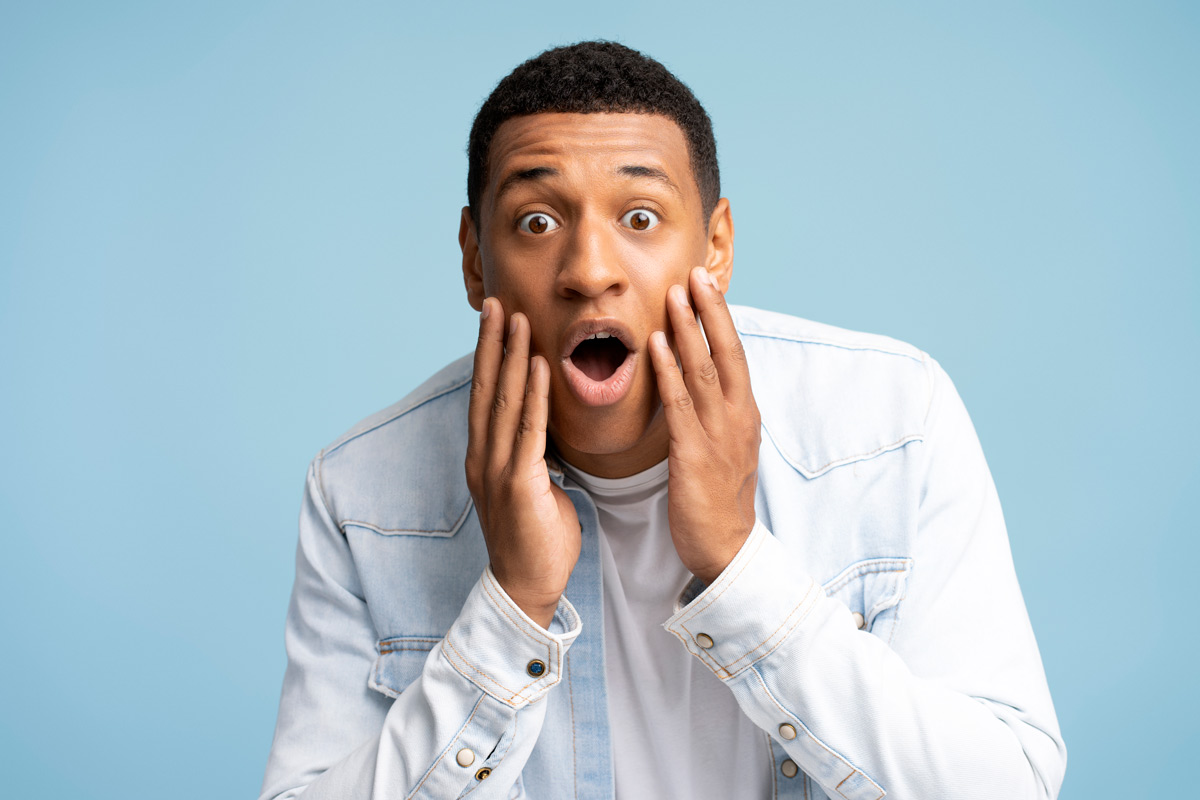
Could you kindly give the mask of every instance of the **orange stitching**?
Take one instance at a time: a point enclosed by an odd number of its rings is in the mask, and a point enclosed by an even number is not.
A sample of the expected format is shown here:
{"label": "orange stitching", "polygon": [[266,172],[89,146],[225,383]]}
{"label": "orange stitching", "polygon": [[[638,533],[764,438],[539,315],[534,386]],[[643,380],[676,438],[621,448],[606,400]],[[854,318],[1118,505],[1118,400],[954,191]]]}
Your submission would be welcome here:
{"label": "orange stitching", "polygon": [[795,716],[782,707],[774,697],[757,671],[752,671],[762,687],[768,699],[784,714],[800,723],[801,729],[809,739],[846,766],[853,768],[841,755],[827,746],[819,739],[812,734],[799,718]]}
{"label": "orange stitching", "polygon": [[[796,621],[788,630],[786,634],[769,650],[763,653],[755,659],[755,663],[767,657],[781,646],[787,639],[791,632],[803,622],[812,611],[815,606],[814,602]],[[739,668],[738,672],[742,671],[753,665],[746,665],[748,666]]]}
{"label": "orange stitching", "polygon": [[[825,593],[835,593],[845,587],[850,581],[868,574],[879,574],[891,572],[908,572],[910,559],[888,559],[873,559],[856,565],[846,576],[838,578],[838,582],[824,588]],[[895,564],[902,561],[903,566],[894,566],[890,568],[881,566],[886,563]],[[881,568],[875,569],[878,565]]]}
{"label": "orange stitching", "polygon": [[[444,646],[448,646],[453,652],[455,657],[465,666],[500,690],[500,694],[511,692],[509,688],[500,683],[496,678],[481,670],[463,656],[448,638],[444,642]],[[509,696],[508,700],[503,702],[512,702],[526,699],[514,693]]]}
{"label": "orange stitching", "polygon": [[765,536],[771,534],[765,534],[760,538],[752,552],[748,553],[743,561],[739,566],[737,573],[729,578],[725,586],[716,594],[708,599],[704,605],[694,610],[678,623],[682,626],[685,626],[685,622],[693,618],[701,612],[712,606],[720,596],[724,594],[743,573],[755,556],[761,549],[765,541]]}
{"label": "orange stitching", "polygon": [[508,612],[506,606],[510,605],[504,602],[498,595],[494,594],[491,588],[491,583],[495,580],[488,576],[485,571],[482,585],[489,598],[501,613],[516,627],[537,645],[545,647],[545,641],[534,636],[528,629],[528,627],[523,620],[513,618]]}
{"label": "orange stitching", "polygon": [[[733,666],[751,656],[779,633],[779,632],[806,602],[813,591],[816,582],[813,581],[799,602],[787,614],[776,629],[763,640],[748,651],[742,656],[727,665],[722,665],[722,669],[736,671]],[[798,622],[789,626],[788,633],[797,626]],[[801,620],[807,616],[807,612],[801,616]]]}
{"label": "orange stitching", "polygon": [[482,696],[476,703],[469,718],[459,730],[458,734],[447,745],[434,763],[425,774],[421,781],[407,797],[413,797],[428,779],[432,774],[437,765],[443,760],[453,746],[453,744],[461,738],[462,731],[468,726],[473,719],[483,701]]}

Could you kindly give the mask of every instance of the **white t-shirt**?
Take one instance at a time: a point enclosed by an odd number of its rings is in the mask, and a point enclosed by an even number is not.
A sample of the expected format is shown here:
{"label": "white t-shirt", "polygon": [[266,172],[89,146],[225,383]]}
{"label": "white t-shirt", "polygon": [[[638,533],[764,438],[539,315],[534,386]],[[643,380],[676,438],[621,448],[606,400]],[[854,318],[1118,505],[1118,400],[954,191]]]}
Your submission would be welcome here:
{"label": "white t-shirt", "polygon": [[773,765],[768,736],[742,713],[729,689],[661,625],[674,613],[676,600],[692,577],[678,557],[669,532],[667,498],[668,464],[665,460],[645,471],[623,479],[599,479],[565,464],[566,475],[589,492],[598,509],[600,557],[604,590],[604,630],[609,716],[613,751],[615,787],[617,800],[684,798],[699,800],[718,800],[768,798]]}

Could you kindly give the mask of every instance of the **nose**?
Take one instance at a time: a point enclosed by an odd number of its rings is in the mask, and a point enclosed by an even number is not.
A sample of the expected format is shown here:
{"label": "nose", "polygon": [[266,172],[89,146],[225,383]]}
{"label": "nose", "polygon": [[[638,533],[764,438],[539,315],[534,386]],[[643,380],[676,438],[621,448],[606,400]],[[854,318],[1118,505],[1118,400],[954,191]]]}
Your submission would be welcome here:
{"label": "nose", "polygon": [[560,296],[570,299],[579,297],[597,298],[607,294],[622,294],[628,286],[628,278],[620,260],[620,249],[616,240],[619,235],[612,225],[602,220],[585,217],[567,231],[567,238],[556,282],[556,290]]}

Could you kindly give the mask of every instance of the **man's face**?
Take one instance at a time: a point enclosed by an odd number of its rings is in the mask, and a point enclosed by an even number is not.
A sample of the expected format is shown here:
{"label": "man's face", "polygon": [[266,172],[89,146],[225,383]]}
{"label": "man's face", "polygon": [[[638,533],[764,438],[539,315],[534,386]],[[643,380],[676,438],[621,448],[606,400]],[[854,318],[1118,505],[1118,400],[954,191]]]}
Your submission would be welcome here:
{"label": "man's face", "polygon": [[530,320],[532,353],[544,356],[550,365],[550,435],[561,453],[574,465],[599,475],[631,474],[666,457],[668,438],[648,349],[648,336],[657,329],[670,333],[665,306],[667,289],[676,283],[687,287],[691,268],[706,266],[725,291],[732,262],[732,221],[724,198],[706,221],[683,132],[674,121],[660,115],[552,113],[513,118],[500,125],[490,147],[489,178],[480,201],[480,228],[476,231],[465,208],[460,235],[469,300],[477,310],[489,295],[499,298],[507,315],[521,311]]}

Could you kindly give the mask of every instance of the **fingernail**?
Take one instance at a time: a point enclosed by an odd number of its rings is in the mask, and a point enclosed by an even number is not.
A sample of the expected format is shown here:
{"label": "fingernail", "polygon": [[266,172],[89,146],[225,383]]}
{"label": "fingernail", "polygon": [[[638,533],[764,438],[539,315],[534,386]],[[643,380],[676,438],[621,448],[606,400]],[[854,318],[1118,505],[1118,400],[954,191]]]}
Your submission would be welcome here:
{"label": "fingernail", "polygon": [[483,303],[481,312],[480,313],[480,319],[483,320],[489,316],[490,312],[490,306],[486,298]]}
{"label": "fingernail", "polygon": [[518,320],[515,314],[510,320],[509,333],[511,335],[515,335],[518,325]]}
{"label": "fingernail", "polygon": [[686,292],[682,286],[674,285],[669,290],[673,300],[681,305],[685,306],[688,304]]}
{"label": "fingernail", "polygon": [[665,334],[661,331],[653,331],[650,337],[650,342],[652,347],[661,349],[667,347],[667,344]]}
{"label": "fingernail", "polygon": [[717,281],[714,275],[706,270],[705,269],[704,275],[711,287],[715,290],[720,291]]}

